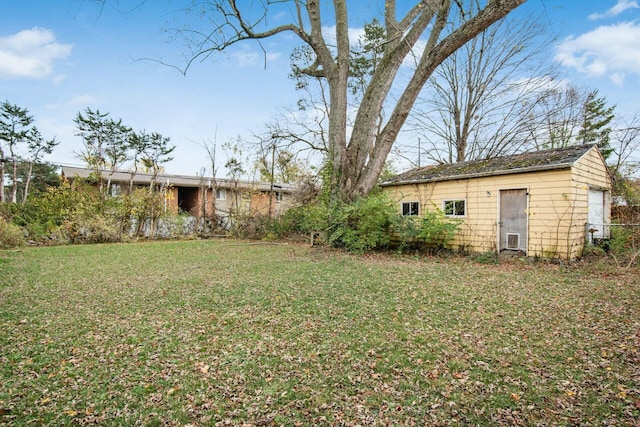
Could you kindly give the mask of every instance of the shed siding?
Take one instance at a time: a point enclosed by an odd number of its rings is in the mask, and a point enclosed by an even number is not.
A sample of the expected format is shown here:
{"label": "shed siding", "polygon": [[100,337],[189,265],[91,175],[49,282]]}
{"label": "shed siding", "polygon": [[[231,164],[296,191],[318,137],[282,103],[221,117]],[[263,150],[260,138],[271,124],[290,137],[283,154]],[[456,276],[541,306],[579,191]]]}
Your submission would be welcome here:
{"label": "shed siding", "polygon": [[572,236],[568,235],[572,215],[571,198],[571,170],[561,170],[477,178],[421,184],[412,184],[385,188],[392,198],[398,201],[398,210],[402,202],[419,201],[422,215],[426,209],[442,209],[443,200],[460,199],[466,200],[467,215],[462,221],[460,232],[453,243],[453,247],[478,252],[497,251],[498,239],[498,204],[499,190],[516,189],[527,189],[529,193],[529,226],[528,255],[533,256],[553,257],[560,256],[564,258],[572,246]]}
{"label": "shed siding", "polygon": [[605,190],[605,223],[610,222],[610,214],[611,210],[610,201],[610,190],[612,185],[612,181],[604,160],[598,150],[591,149],[575,163],[572,169],[572,179],[575,190],[575,203],[576,207],[571,229],[572,239],[575,244],[572,250],[572,256],[580,256],[586,240],[586,225],[588,221],[588,197],[589,189],[600,190]]}

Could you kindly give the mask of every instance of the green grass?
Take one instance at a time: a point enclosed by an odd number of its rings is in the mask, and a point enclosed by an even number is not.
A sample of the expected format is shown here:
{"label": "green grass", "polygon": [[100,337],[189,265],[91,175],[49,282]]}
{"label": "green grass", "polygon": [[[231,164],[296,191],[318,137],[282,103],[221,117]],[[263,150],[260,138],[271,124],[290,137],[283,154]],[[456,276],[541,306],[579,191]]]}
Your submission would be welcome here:
{"label": "green grass", "polygon": [[620,271],[514,262],[488,265],[461,259],[414,259],[380,255],[360,257],[298,245],[265,245],[231,241],[186,241],[32,248],[0,253],[0,424],[15,425],[339,425],[637,425],[640,420],[640,282],[638,271]]}

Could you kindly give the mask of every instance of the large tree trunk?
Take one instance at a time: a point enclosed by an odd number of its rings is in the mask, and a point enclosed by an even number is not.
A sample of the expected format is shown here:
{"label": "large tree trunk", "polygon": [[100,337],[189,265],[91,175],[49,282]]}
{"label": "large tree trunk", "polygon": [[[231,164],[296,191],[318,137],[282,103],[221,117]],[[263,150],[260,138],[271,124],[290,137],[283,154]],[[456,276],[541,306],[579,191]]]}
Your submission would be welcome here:
{"label": "large tree trunk", "polygon": [[[239,6],[237,0],[211,0],[211,13],[216,15],[218,26],[214,32],[216,36],[196,44],[198,51],[186,67],[199,57],[223,50],[245,40],[259,40],[286,32],[294,33],[315,54],[314,63],[298,71],[308,76],[326,80],[330,96],[328,134],[329,138],[328,163],[331,168],[330,195],[335,200],[349,201],[361,195],[366,195],[375,187],[388,155],[420,92],[438,65],[467,42],[527,0],[486,0],[485,6],[474,14],[474,7],[465,9],[467,21],[449,32],[443,32],[453,8],[462,8],[474,1],[475,7],[480,8],[481,0],[416,0],[404,17],[396,17],[396,0],[375,2],[380,9],[384,8],[384,24],[386,35],[382,57],[363,92],[350,133],[348,127],[349,75],[351,47],[347,0],[334,0],[328,3],[317,0],[294,0],[265,3],[264,14],[257,14],[246,5]],[[380,122],[385,104],[389,104],[392,88],[404,60],[415,50],[418,43],[429,30],[424,53],[417,55],[420,59],[408,83],[399,95],[386,122]],[[270,8],[279,11],[280,3],[285,3],[289,6],[291,21],[269,28],[266,18]],[[326,14],[330,19],[335,17],[336,44],[328,43],[324,38],[321,8],[330,7],[331,2],[334,9]],[[369,10],[377,8],[374,3]],[[407,2],[403,1],[403,10]]]}
{"label": "large tree trunk", "polygon": [[[385,49],[385,55],[375,74],[362,100],[347,149],[347,161],[342,163],[341,193],[346,200],[362,195],[367,195],[376,185],[389,153],[421,90],[438,65],[454,52],[486,28],[527,0],[493,0],[475,16],[442,39],[440,37],[451,8],[451,0],[431,1],[423,2],[406,16],[416,18],[408,22],[406,18],[398,23],[394,18],[395,4],[394,0],[388,0],[386,4],[386,24],[389,47]],[[429,25],[431,25],[431,33],[425,50],[411,79],[396,104],[386,124],[378,135],[372,134],[375,124],[394,78],[404,59]],[[397,42],[399,34],[407,34]],[[332,109],[334,101],[332,97],[331,101]]]}

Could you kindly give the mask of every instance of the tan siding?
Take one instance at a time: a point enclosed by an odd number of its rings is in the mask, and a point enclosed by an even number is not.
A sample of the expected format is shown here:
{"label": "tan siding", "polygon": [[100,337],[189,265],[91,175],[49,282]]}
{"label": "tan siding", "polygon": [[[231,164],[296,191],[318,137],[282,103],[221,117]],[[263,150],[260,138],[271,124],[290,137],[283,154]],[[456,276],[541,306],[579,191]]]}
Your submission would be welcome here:
{"label": "tan siding", "polygon": [[[467,212],[461,230],[454,243],[469,250],[483,252],[497,250],[498,195],[500,190],[515,189],[528,189],[528,256],[571,259],[581,255],[585,240],[588,206],[588,189],[611,190],[611,179],[602,156],[594,146],[571,167],[565,169],[421,184],[406,185],[384,188],[401,207],[401,202],[419,201],[422,215],[426,209],[441,208],[444,199],[466,199]],[[605,213],[611,210],[605,206]]]}
{"label": "tan siding", "polygon": [[576,230],[569,226],[577,208],[582,206],[583,202],[577,206],[570,203],[575,193],[575,188],[572,184],[570,169],[562,170],[468,179],[416,185],[408,185],[384,188],[398,203],[399,209],[403,201],[419,201],[421,205],[421,214],[427,209],[442,208],[443,200],[458,199],[466,199],[467,215],[463,222],[460,233],[454,242],[455,247],[462,245],[469,250],[478,252],[497,251],[498,190],[515,189],[527,189],[529,193],[529,219],[528,254],[532,256],[550,257],[572,257]]}
{"label": "tan siding", "polygon": [[586,225],[588,221],[588,195],[589,189],[603,190],[607,192],[605,199],[606,204],[605,209],[605,222],[610,222],[610,192],[612,185],[612,180],[605,162],[599,151],[595,148],[590,150],[575,163],[572,169],[572,178],[576,192],[576,212],[572,234],[574,243],[573,251],[575,256],[580,256],[584,245],[586,236]]}

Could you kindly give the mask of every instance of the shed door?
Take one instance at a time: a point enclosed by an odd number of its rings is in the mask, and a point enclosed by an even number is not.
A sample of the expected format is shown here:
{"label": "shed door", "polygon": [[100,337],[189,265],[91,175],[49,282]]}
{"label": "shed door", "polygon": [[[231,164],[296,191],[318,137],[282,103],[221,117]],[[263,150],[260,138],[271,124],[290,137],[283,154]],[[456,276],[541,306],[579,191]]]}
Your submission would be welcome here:
{"label": "shed door", "polygon": [[589,189],[588,198],[588,208],[589,238],[602,238],[606,237],[604,223],[605,225],[605,191]]}
{"label": "shed door", "polygon": [[526,255],[528,244],[528,239],[527,232],[528,228],[527,217],[527,189],[518,189],[514,190],[500,190],[500,213],[499,217],[500,243],[500,251],[523,251]]}

